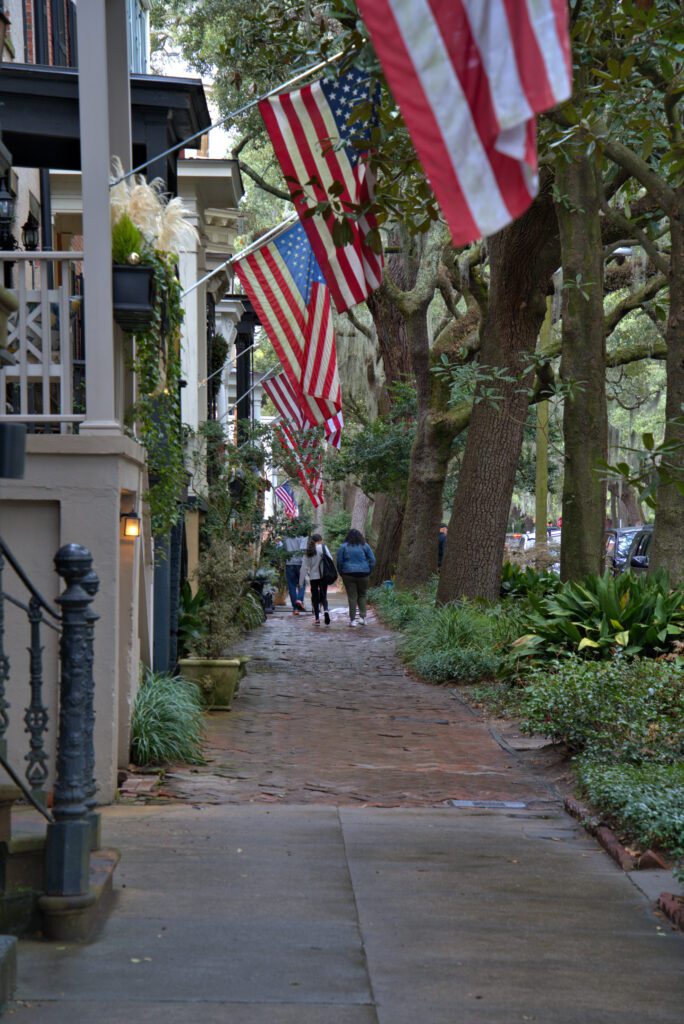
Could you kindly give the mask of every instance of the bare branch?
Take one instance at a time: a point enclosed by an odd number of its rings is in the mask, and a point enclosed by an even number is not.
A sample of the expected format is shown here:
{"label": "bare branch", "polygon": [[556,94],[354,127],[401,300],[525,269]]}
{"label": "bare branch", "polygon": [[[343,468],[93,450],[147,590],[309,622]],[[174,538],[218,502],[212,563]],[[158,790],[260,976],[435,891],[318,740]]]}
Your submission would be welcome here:
{"label": "bare branch", "polygon": [[603,202],[602,209],[606,217],[623,231],[634,236],[650,257],[655,267],[664,274],[669,274],[670,266],[669,260],[657,247],[652,240],[646,233],[631,222],[623,213]]}
{"label": "bare branch", "polygon": [[242,161],[238,159],[238,165],[241,171],[249,177],[262,189],[279,199],[289,202],[291,202],[291,196],[285,191],[270,184],[257,172]]}
{"label": "bare branch", "polygon": [[363,323],[352,309],[349,309],[345,312],[347,317],[356,330],[367,338],[372,341],[374,340],[374,334],[373,330]]}

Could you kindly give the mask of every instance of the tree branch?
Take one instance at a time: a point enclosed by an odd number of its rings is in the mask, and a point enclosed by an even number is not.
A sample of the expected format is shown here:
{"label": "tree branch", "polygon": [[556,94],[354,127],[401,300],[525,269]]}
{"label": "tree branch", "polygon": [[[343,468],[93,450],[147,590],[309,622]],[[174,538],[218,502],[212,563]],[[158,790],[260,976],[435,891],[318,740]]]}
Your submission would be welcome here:
{"label": "tree branch", "polygon": [[676,191],[665,184],[662,178],[651,169],[648,163],[626,146],[617,140],[606,138],[603,142],[603,148],[606,156],[621,167],[632,177],[639,181],[656,200],[665,213],[669,216],[676,216],[680,209]]}
{"label": "tree branch", "polygon": [[604,318],[606,338],[614,331],[620,321],[630,312],[640,307],[649,300],[655,297],[659,291],[667,285],[668,279],[663,273],[652,276],[639,288],[631,292],[621,300],[615,306]]}
{"label": "tree branch", "polygon": [[261,188],[277,198],[288,202],[292,201],[290,194],[281,189],[269,184],[261,175],[239,159],[238,164],[240,170],[249,177]]}
{"label": "tree branch", "polygon": [[655,267],[664,274],[669,274],[670,266],[669,260],[657,247],[652,240],[646,233],[631,222],[624,214],[603,202],[602,209],[606,217],[623,231],[634,236],[650,257]]}
{"label": "tree branch", "polygon": [[367,338],[372,341],[374,340],[374,333],[372,329],[367,326],[360,320],[352,309],[348,309],[345,314],[355,329]]}

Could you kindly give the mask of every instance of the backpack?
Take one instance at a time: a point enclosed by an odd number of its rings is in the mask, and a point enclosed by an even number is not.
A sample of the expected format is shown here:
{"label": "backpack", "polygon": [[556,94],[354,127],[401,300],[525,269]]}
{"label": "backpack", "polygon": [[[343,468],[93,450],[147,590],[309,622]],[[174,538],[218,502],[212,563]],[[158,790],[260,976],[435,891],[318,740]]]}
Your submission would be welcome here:
{"label": "backpack", "polygon": [[334,584],[338,577],[338,574],[333,560],[326,547],[324,546],[319,565],[319,577],[321,582],[327,586]]}

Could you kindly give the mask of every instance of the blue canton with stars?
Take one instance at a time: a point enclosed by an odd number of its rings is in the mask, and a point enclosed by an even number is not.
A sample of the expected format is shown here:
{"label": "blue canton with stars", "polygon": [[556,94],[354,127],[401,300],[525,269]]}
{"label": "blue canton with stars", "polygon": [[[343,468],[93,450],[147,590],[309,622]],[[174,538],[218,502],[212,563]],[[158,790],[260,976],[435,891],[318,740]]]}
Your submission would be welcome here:
{"label": "blue canton with stars", "polygon": [[326,283],[317,261],[310,243],[302,225],[298,222],[275,240],[273,244],[285,263],[307,307],[311,296],[312,283]]}
{"label": "blue canton with stars", "polygon": [[352,141],[368,140],[370,136],[370,122],[365,126],[359,121],[355,121],[351,126],[346,123],[356,105],[369,99],[369,80],[366,72],[353,68],[338,79],[334,80],[324,80],[320,84],[328,102],[338,130],[340,140],[344,144],[347,157],[352,165],[356,164],[360,157],[360,150],[351,145]]}

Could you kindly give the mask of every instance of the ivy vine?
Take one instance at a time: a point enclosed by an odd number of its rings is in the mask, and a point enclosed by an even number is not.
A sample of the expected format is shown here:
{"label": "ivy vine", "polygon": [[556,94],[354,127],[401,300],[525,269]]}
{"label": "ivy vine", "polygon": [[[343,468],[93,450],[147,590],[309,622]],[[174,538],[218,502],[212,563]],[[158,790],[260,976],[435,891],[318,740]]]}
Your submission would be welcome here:
{"label": "ivy vine", "polygon": [[155,295],[153,312],[148,328],[135,335],[134,354],[131,367],[136,376],[138,398],[130,410],[129,419],[136,424],[137,438],[146,449],[150,486],[144,497],[148,505],[154,534],[164,534],[177,522],[179,514],[178,501],[186,476],[180,402],[181,358],[181,327],[184,316],[174,255],[156,250],[145,260],[154,267]]}

